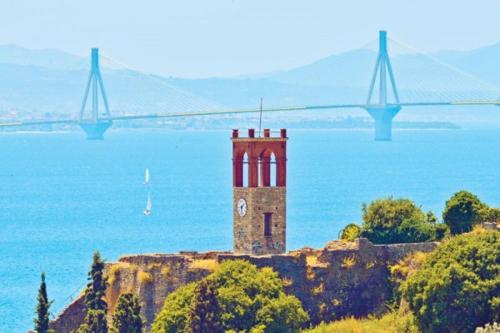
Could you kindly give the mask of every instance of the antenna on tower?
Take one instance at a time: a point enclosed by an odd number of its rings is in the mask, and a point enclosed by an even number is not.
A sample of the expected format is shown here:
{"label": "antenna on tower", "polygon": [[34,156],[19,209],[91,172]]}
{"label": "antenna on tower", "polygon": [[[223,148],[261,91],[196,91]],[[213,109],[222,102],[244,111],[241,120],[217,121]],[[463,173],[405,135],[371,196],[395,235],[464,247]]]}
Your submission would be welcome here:
{"label": "antenna on tower", "polygon": [[259,127],[259,137],[261,137],[262,118],[263,108],[263,99],[261,96],[260,101],[260,110]]}

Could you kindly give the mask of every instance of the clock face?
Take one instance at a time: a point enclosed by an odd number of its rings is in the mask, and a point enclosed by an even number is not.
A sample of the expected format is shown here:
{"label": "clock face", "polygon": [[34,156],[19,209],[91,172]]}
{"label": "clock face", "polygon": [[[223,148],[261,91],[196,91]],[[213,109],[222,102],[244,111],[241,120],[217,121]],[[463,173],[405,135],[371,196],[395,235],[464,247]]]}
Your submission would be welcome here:
{"label": "clock face", "polygon": [[237,207],[238,213],[240,216],[241,217],[245,216],[247,211],[247,204],[245,200],[246,199],[241,198],[238,200]]}

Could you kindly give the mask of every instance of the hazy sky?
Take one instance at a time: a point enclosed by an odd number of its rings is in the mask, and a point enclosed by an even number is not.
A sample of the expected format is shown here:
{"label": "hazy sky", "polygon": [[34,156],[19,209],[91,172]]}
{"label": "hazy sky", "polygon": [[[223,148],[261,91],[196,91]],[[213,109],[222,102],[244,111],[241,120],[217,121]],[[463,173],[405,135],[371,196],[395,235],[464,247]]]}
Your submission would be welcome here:
{"label": "hazy sky", "polygon": [[101,47],[101,52],[136,69],[166,75],[196,77],[232,75],[263,72],[289,68],[307,63],[328,55],[356,48],[377,37],[377,30],[386,29],[393,38],[424,51],[447,49],[469,49],[500,41],[500,0],[344,0],[310,0],[306,1],[282,0],[181,0],[177,1],[161,0],[1,0],[0,21],[0,44],[12,43],[31,48],[55,48],[85,56],[93,46]]}

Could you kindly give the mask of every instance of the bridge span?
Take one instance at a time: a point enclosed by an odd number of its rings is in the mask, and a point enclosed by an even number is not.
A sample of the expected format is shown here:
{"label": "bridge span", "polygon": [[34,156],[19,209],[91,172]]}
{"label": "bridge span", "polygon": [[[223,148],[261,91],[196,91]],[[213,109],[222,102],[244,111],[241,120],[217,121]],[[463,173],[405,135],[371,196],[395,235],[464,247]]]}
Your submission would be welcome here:
{"label": "bridge span", "polygon": [[[67,124],[80,126],[86,133],[89,140],[102,140],[106,131],[111,127],[114,121],[136,120],[223,115],[299,111],[309,111],[329,109],[349,109],[356,108],[366,110],[374,120],[375,133],[374,138],[379,141],[390,141],[392,137],[392,123],[393,119],[403,107],[454,106],[470,106],[493,105],[500,106],[500,99],[486,100],[477,100],[429,101],[406,103],[400,101],[396,83],[387,47],[387,35],[386,31],[379,31],[378,52],[366,102],[362,104],[335,104],[279,107],[271,108],[231,109],[204,111],[159,113],[142,115],[134,115],[112,116],[109,109],[108,101],[100,69],[98,49],[94,48],[91,51],[91,66],[78,119],[56,120],[36,120],[0,123],[0,128],[19,127],[46,125]],[[99,107],[99,95],[104,105],[104,112],[100,114]],[[86,105],[90,98],[90,114],[85,112]],[[388,100],[389,93],[393,96],[393,101]]]}

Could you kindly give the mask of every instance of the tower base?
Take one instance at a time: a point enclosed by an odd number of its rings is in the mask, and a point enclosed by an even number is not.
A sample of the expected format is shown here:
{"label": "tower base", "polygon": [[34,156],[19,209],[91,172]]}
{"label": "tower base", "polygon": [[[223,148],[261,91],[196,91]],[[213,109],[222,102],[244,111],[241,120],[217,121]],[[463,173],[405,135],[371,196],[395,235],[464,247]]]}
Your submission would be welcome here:
{"label": "tower base", "polygon": [[96,122],[80,122],[80,127],[85,131],[88,140],[103,140],[104,138],[104,134],[107,130],[112,124],[112,120],[108,120],[104,121],[100,120]]}
{"label": "tower base", "polygon": [[376,106],[370,107],[366,107],[366,109],[371,116],[375,122],[375,132],[374,139],[377,141],[392,141],[392,121],[396,114],[400,111],[401,107],[397,105],[393,105],[391,106],[387,105],[378,107]]}

